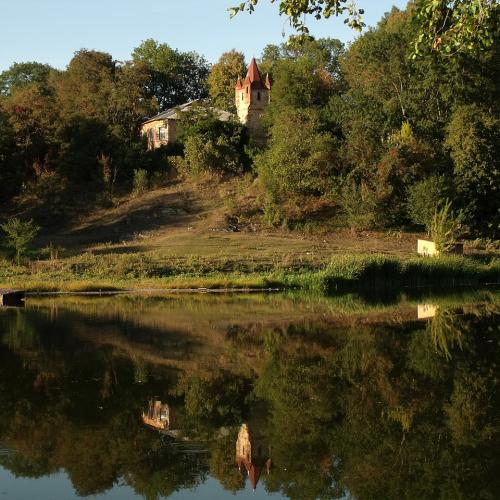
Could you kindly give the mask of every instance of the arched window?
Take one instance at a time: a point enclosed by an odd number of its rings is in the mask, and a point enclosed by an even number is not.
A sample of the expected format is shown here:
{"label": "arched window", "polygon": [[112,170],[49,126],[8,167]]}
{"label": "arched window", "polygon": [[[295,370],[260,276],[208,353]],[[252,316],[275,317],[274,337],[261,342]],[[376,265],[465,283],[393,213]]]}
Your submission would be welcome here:
{"label": "arched window", "polygon": [[259,100],[261,100],[261,96],[260,92],[257,92],[257,100],[261,101]]}

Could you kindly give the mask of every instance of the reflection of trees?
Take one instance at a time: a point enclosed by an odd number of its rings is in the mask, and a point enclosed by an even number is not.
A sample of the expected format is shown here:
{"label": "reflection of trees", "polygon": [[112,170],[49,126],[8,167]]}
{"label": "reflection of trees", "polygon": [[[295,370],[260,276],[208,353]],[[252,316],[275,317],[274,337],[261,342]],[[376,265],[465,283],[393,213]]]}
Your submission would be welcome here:
{"label": "reflection of trees", "polygon": [[426,330],[418,322],[380,327],[357,327],[341,332],[331,331],[335,343],[322,354],[311,354],[301,347],[294,352],[273,349],[266,370],[258,381],[258,394],[270,401],[271,413],[270,423],[274,462],[279,465],[266,480],[268,489],[281,491],[293,498],[335,497],[347,490],[357,498],[399,498],[474,497],[480,495],[491,498],[498,482],[496,475],[495,445],[498,441],[498,421],[495,416],[500,404],[497,383],[492,371],[498,358],[498,338],[499,310],[468,310],[459,315],[448,312],[441,323],[441,332]]}
{"label": "reflection of trees", "polygon": [[430,330],[432,341],[436,351],[442,355],[447,359],[451,359],[451,355],[450,351],[456,348],[461,349],[464,335],[462,330],[463,326],[460,321],[457,311],[450,309],[445,309],[437,308],[436,312],[430,323]]}
{"label": "reflection of trees", "polygon": [[[35,477],[65,469],[80,495],[103,492],[121,479],[147,498],[166,496],[181,488],[192,487],[204,480],[209,472],[229,491],[238,491],[245,483],[235,464],[235,444],[238,425],[251,419],[262,400],[267,413],[257,419],[272,450],[273,471],[259,480],[268,491],[280,491],[292,498],[337,498],[347,491],[357,498],[492,498],[500,485],[496,476],[500,397],[498,389],[499,329],[500,310],[493,303],[485,308],[464,307],[459,314],[446,307],[430,325],[407,321],[329,326],[323,322],[288,326],[226,337],[223,352],[239,349],[241,358],[250,353],[259,357],[240,371],[228,367],[197,372],[198,359],[192,351],[183,371],[174,376],[167,366],[120,354],[109,344],[93,344],[80,335],[71,337],[69,324],[44,322],[35,312],[23,319],[0,315],[3,335],[0,342],[0,441],[19,452],[0,458],[1,465],[22,476]],[[179,408],[179,424],[189,438],[205,438],[208,454],[193,452],[142,426],[141,415],[150,396],[171,397]],[[128,327],[116,323],[116,332]],[[179,369],[183,366],[179,348]]]}

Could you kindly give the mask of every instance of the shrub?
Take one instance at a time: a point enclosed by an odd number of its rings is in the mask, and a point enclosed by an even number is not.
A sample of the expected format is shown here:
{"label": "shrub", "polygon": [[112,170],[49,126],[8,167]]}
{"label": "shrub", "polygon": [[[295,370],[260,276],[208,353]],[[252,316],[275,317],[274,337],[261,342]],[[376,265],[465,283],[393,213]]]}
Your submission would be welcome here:
{"label": "shrub", "polygon": [[19,265],[20,263],[21,256],[25,255],[26,251],[29,249],[32,242],[40,229],[39,227],[34,224],[32,220],[24,222],[17,218],[13,218],[1,226],[7,237],[7,245],[15,251],[17,264]]}
{"label": "shrub", "polygon": [[344,184],[341,190],[339,201],[343,212],[346,218],[346,222],[350,228],[357,229],[368,229],[374,226],[376,222],[377,212],[377,201],[376,194],[367,184],[363,183],[358,184],[354,179],[349,179]]}
{"label": "shrub", "polygon": [[449,189],[444,176],[434,175],[412,185],[408,190],[406,207],[409,218],[415,224],[424,226],[427,232],[430,233],[431,225],[436,209],[440,207],[449,193]]}
{"label": "shrub", "polygon": [[214,140],[208,140],[200,135],[194,135],[187,138],[184,151],[186,166],[189,173],[196,176],[204,172],[223,172],[236,173],[242,171],[242,166],[238,152],[231,144],[227,137],[222,136]]}
{"label": "shrub", "polygon": [[256,165],[266,191],[272,195],[284,198],[290,195],[311,195],[316,196],[324,194],[329,191],[336,158],[336,143],[331,135],[321,131],[319,117],[315,113],[290,108],[282,111],[275,116],[271,131],[271,137],[269,148],[256,157]]}
{"label": "shrub", "polygon": [[189,174],[197,175],[203,172],[212,172],[237,173],[242,171],[247,159],[244,154],[245,142],[244,127],[239,123],[232,120],[224,120],[209,106],[203,104],[193,105],[189,110],[183,113],[178,123],[179,137],[184,145],[184,170]]}
{"label": "shrub", "polygon": [[455,215],[451,209],[451,202],[447,200],[441,208],[436,209],[431,222],[430,231],[431,237],[436,246],[436,250],[440,253],[448,251],[462,230],[462,220],[463,218],[462,211]]}
{"label": "shrub", "polygon": [[148,174],[146,170],[142,169],[135,169],[133,179],[133,192],[134,196],[139,196],[145,193],[149,188],[149,183]]}

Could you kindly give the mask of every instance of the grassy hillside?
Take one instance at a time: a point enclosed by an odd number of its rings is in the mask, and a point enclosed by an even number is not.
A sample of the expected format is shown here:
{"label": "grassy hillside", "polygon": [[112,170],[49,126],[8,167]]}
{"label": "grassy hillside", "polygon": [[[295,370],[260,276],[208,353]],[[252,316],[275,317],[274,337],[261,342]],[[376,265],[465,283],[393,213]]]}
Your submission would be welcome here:
{"label": "grassy hillside", "polygon": [[[172,182],[165,187],[153,190],[139,197],[122,197],[110,208],[103,208],[78,216],[67,227],[49,227],[37,238],[38,249],[31,261],[15,267],[7,257],[0,262],[0,286],[25,288],[33,290],[86,290],[140,288],[258,288],[277,287],[312,288],[324,291],[356,287],[361,283],[377,287],[384,283],[394,286],[475,284],[498,281],[494,255],[482,256],[482,263],[471,260],[454,259],[432,263],[416,260],[411,264],[402,264],[415,256],[416,241],[420,234],[400,232],[354,232],[334,226],[325,207],[334,202],[322,200],[319,207],[310,207],[311,216],[308,224],[277,228],[264,224],[261,212],[258,189],[249,178],[224,181],[208,177],[197,181]],[[437,265],[440,270],[439,276],[433,272]],[[363,256],[349,260],[349,255]],[[418,279],[420,275],[428,277],[423,281]]]}

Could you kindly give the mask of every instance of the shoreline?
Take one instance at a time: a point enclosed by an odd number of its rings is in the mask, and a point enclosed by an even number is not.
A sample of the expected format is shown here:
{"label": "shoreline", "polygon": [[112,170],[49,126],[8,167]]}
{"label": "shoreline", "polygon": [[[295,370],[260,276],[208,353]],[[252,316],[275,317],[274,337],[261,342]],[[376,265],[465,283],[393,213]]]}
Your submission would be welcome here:
{"label": "shoreline", "polygon": [[377,255],[348,254],[333,256],[329,261],[312,268],[284,269],[280,267],[259,271],[211,271],[185,269],[175,273],[157,263],[122,273],[117,268],[100,266],[74,267],[71,261],[60,261],[48,268],[24,268],[11,266],[0,269],[0,288],[23,289],[28,294],[79,294],[156,293],[260,293],[296,290],[329,295],[339,292],[400,291],[428,288],[436,289],[479,288],[500,286],[500,259],[494,258],[487,263],[466,257],[414,258],[400,258]]}

